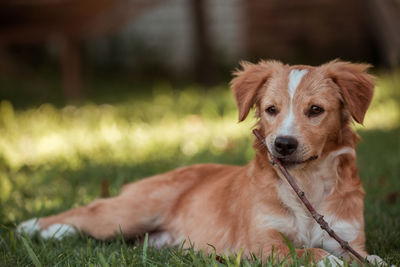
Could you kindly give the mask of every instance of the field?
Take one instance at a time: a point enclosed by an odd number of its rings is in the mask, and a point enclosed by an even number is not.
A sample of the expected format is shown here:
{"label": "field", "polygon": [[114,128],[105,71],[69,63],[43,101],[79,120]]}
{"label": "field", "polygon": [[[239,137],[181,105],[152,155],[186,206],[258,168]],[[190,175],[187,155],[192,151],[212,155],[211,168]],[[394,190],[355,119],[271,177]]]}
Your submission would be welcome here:
{"label": "field", "polygon": [[[0,266],[66,266],[226,266],[261,266],[261,258],[242,260],[234,255],[230,257],[221,255],[225,264],[215,261],[215,256],[177,248],[157,250],[144,244],[119,238],[114,241],[102,242],[86,237],[71,237],[60,242],[53,240],[45,241],[39,238],[17,237],[14,231],[15,225],[26,219],[48,215],[90,202],[101,195],[101,183],[108,180],[110,195],[116,195],[123,184],[157,173],[194,163],[207,162],[234,164],[245,164],[253,157],[251,129],[255,121],[251,118],[243,123],[237,124],[237,110],[229,89],[225,85],[211,88],[194,87],[174,88],[166,82],[146,87],[141,94],[132,93],[114,97],[110,104],[100,100],[72,105],[43,104],[36,106],[17,107],[8,101],[0,101]],[[400,77],[396,74],[381,74],[374,101],[367,115],[364,127],[355,126],[363,140],[357,149],[360,174],[367,192],[365,210],[367,246],[369,252],[380,256],[392,264],[400,265]],[[266,261],[266,265],[279,265],[273,257]]]}

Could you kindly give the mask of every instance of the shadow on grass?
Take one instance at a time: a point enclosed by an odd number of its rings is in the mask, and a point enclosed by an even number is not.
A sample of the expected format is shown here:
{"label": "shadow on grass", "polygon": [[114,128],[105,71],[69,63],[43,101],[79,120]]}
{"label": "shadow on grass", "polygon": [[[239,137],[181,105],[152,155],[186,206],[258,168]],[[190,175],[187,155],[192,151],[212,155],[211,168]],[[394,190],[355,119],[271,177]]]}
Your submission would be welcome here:
{"label": "shadow on grass", "polygon": [[399,266],[400,260],[400,182],[400,128],[388,131],[381,131],[377,130],[369,131],[361,131],[360,134],[363,140],[359,145],[357,150],[359,170],[360,175],[367,193],[365,199],[365,217],[367,241],[367,250],[372,253],[383,255],[390,255],[393,259],[395,264]]}

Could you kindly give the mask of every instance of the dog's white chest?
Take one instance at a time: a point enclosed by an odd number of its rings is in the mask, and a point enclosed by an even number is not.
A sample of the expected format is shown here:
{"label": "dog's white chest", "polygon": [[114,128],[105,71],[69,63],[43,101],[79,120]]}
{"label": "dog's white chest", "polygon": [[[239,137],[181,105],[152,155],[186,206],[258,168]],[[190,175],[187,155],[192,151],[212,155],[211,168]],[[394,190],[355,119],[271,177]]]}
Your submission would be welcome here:
{"label": "dog's white chest", "polygon": [[[268,226],[284,234],[296,247],[300,248],[304,247],[311,248],[322,248],[335,255],[341,256],[344,252],[338,243],[326,233],[312,217],[310,213],[287,182],[282,180],[277,189],[280,200],[287,210],[282,216],[272,215],[264,215],[264,223]],[[352,241],[358,236],[360,229],[359,223],[355,222],[347,222],[340,219],[338,215],[334,214],[328,214],[326,211],[326,204],[324,201],[331,191],[333,184],[329,178],[318,172],[315,178],[310,176],[307,178],[311,179],[307,187],[309,191],[305,192],[306,196],[317,211],[324,215],[324,219],[328,222],[329,226],[342,238],[347,241]]]}
{"label": "dog's white chest", "polygon": [[[282,181],[280,185],[278,185],[278,194],[287,211],[282,218],[286,222],[281,225],[286,225],[280,231],[295,243],[293,244],[298,247],[320,247],[320,243],[322,243],[323,237],[323,233],[318,224],[314,220],[309,212],[297,196],[293,190],[287,183]],[[317,194],[310,197],[306,194],[312,204],[316,203],[321,204],[324,198],[324,190],[323,186],[318,186],[313,191]],[[315,208],[317,209],[322,205],[316,205]]]}

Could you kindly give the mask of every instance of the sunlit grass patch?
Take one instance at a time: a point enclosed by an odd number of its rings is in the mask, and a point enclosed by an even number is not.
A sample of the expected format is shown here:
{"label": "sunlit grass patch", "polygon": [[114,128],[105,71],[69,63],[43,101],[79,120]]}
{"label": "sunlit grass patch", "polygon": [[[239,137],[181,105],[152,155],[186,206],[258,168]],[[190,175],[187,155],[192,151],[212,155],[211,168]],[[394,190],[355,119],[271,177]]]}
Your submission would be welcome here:
{"label": "sunlit grass patch", "polygon": [[368,112],[367,113],[364,124],[367,129],[381,129],[386,130],[398,128],[400,125],[400,71],[397,72],[381,74],[377,80],[377,85],[375,89],[374,99]]}
{"label": "sunlit grass patch", "polygon": [[132,98],[116,105],[101,105],[87,104],[79,107],[69,106],[59,109],[46,103],[38,108],[21,111],[14,111],[12,105],[6,101],[0,102],[0,149],[2,159],[8,167],[17,170],[23,166],[35,166],[49,164],[62,161],[70,168],[82,168],[82,158],[98,163],[103,163],[112,161],[139,163],[144,161],[156,153],[168,157],[179,148],[181,153],[190,156],[210,147],[217,153],[226,150],[239,138],[248,135],[252,121],[240,125],[235,123],[237,114],[233,100],[226,88],[216,88],[210,91],[194,90],[189,89],[181,92],[157,92],[152,100],[146,101]]}

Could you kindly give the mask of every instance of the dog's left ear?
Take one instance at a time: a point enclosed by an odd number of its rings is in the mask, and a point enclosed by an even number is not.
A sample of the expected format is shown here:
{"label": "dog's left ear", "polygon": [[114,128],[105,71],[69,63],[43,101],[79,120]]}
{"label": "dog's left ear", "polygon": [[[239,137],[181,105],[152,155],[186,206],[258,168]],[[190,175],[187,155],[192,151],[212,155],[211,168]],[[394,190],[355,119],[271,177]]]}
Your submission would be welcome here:
{"label": "dog's left ear", "polygon": [[257,64],[253,64],[248,62],[243,61],[240,63],[241,69],[235,70],[234,74],[235,78],[231,82],[231,87],[233,91],[238,107],[239,113],[239,122],[243,121],[247,116],[250,110],[255,103],[258,90],[263,86],[272,75],[274,71],[282,65],[282,63],[275,61],[262,61]]}
{"label": "dog's left ear", "polygon": [[355,121],[362,124],[364,119],[365,114],[372,100],[375,84],[373,76],[366,73],[367,70],[373,66],[366,64],[356,64],[347,62],[333,61],[324,65],[328,68],[328,76],[339,86],[344,102],[345,106],[349,111]]}

